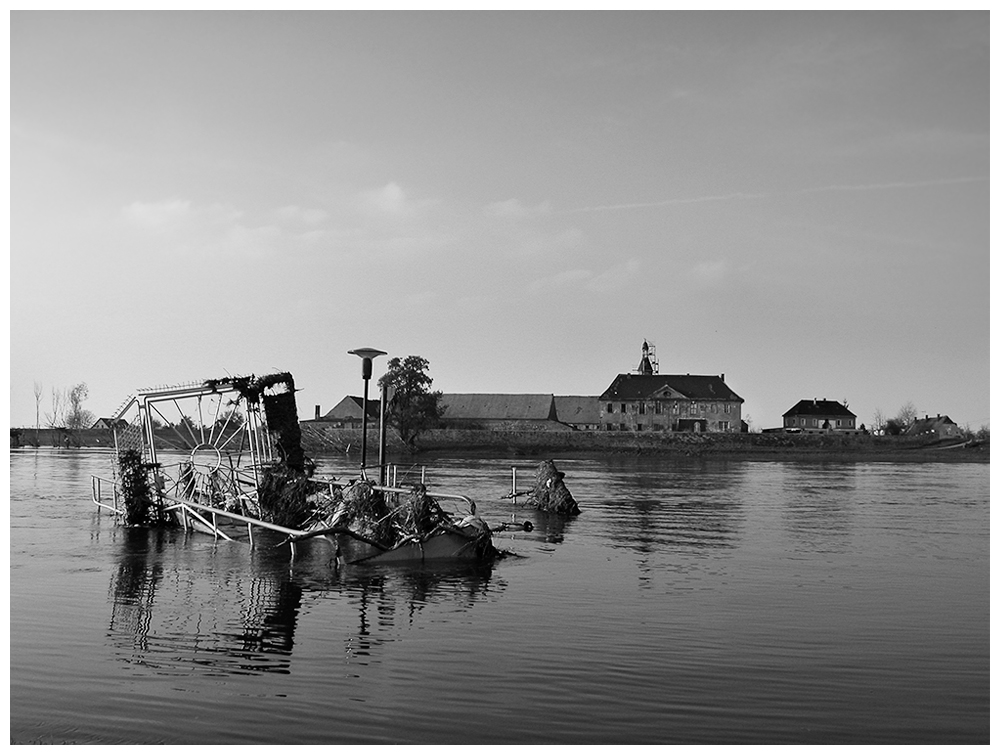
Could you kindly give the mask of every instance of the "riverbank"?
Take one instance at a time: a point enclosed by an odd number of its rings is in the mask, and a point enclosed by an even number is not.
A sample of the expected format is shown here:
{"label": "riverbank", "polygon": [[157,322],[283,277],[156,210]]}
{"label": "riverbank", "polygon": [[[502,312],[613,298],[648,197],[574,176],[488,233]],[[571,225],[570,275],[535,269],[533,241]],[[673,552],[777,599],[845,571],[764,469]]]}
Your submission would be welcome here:
{"label": "riverbank", "polygon": [[[417,451],[409,451],[395,439],[387,442],[388,452],[395,456],[404,455],[419,457],[456,453],[479,456],[485,455],[540,458],[604,455],[727,458],[754,460],[802,459],[842,461],[990,461],[989,442],[969,447],[954,443],[932,444],[901,437],[879,437],[862,434],[770,434],[676,433],[666,434],[605,431],[539,431],[440,429],[430,431],[419,437]],[[314,423],[303,423],[303,443],[309,453],[350,453],[360,448],[361,431],[330,428]],[[373,434],[368,441],[370,451],[376,449],[377,439]]]}
{"label": "riverbank", "polygon": [[[836,434],[762,434],[680,433],[662,434],[631,432],[562,430],[507,430],[437,429],[420,436],[417,450],[407,449],[392,432],[387,439],[387,453],[394,458],[415,458],[447,455],[524,457],[533,459],[606,455],[725,458],[753,460],[881,461],[990,462],[990,442],[969,446],[958,445],[954,442],[931,444],[905,437]],[[50,429],[11,429],[11,447],[110,448],[114,446],[113,434],[108,428],[71,431]],[[311,421],[300,423],[303,447],[307,454],[358,454],[361,446],[361,431]],[[378,454],[378,432],[372,429],[368,435],[368,449],[373,460]],[[165,449],[177,448],[177,440],[165,432],[157,447]]]}

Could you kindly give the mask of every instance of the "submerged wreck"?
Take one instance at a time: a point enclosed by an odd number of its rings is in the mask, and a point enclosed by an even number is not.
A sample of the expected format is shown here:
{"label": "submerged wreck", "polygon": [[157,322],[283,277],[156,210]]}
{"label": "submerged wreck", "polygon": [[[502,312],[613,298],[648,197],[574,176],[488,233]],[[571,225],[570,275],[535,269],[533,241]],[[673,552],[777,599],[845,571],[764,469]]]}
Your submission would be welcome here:
{"label": "submerged wreck", "polygon": [[[92,501],[130,526],[175,525],[226,540],[253,540],[256,528],[282,533],[294,556],[297,543],[319,537],[332,544],[341,564],[405,564],[449,560],[483,561],[499,555],[491,540],[491,528],[477,515],[475,503],[465,495],[428,490],[423,484],[408,487],[385,485],[367,479],[364,467],[359,478],[344,484],[314,477],[314,466],[302,450],[292,374],[286,373],[217,379],[179,386],[144,389],[129,398],[114,416],[114,479],[92,476]],[[522,528],[506,522],[493,531]]]}

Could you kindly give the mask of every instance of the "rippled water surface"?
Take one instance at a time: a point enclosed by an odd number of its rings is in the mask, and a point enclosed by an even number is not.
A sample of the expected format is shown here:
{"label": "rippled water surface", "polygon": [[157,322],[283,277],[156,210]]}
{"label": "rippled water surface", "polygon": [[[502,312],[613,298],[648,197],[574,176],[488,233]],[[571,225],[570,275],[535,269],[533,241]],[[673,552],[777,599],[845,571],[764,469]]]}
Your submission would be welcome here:
{"label": "rippled water surface", "polygon": [[[486,568],[427,572],[336,570],[324,543],[302,547],[293,563],[276,539],[259,540],[255,548],[176,531],[124,530],[90,504],[90,474],[110,475],[107,451],[12,450],[10,488],[11,740],[20,743],[989,743],[989,466],[985,464],[851,464],[629,459],[556,460],[583,512],[569,523],[551,519],[507,501],[513,465],[519,469],[519,488],[528,488],[533,464],[524,460],[443,459],[428,464],[429,487],[467,492],[488,522],[532,519],[532,533],[498,535],[495,542],[512,555]],[[350,475],[346,459],[321,459],[320,474]]]}

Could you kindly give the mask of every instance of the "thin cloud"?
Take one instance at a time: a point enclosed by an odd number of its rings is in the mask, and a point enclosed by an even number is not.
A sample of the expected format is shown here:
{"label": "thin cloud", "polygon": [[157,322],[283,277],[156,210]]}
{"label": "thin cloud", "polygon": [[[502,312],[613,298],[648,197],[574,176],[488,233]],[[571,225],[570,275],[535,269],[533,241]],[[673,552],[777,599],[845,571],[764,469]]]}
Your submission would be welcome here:
{"label": "thin cloud", "polygon": [[563,214],[585,213],[605,211],[655,208],[680,205],[754,199],[768,199],[778,197],[830,192],[861,191],[870,191],[919,188],[989,182],[989,177],[979,176],[935,180],[890,182],[868,184],[836,184],[777,192],[759,193],[740,192],[685,198],[676,198],[649,202],[602,205],[566,210]]}
{"label": "thin cloud", "polygon": [[888,182],[884,183],[855,185],[845,184],[838,184],[804,189],[793,192],[787,192],[787,194],[803,194],[840,191],[869,191],[893,189],[905,189],[989,182],[989,177],[957,177],[959,178],[904,182]]}
{"label": "thin cloud", "polygon": [[580,289],[592,292],[603,293],[621,289],[636,275],[640,268],[640,262],[634,258],[599,273],[585,269],[573,269],[559,272],[551,276],[535,280],[527,285],[527,290],[533,293],[552,290],[558,291],[565,289]]}
{"label": "thin cloud", "polygon": [[279,219],[286,222],[301,223],[309,225],[316,225],[326,220],[330,216],[327,212],[321,209],[309,208],[304,208],[294,205],[290,205],[279,208],[276,213]]}
{"label": "thin cloud", "polygon": [[524,218],[534,216],[547,214],[549,211],[549,203],[543,202],[534,206],[527,206],[517,199],[510,199],[505,201],[497,202],[491,204],[486,207],[486,213],[492,216],[512,218]]}
{"label": "thin cloud", "polygon": [[191,205],[190,201],[176,199],[157,202],[144,202],[136,201],[122,209],[122,215],[131,222],[143,227],[160,227],[177,221],[188,216],[191,210]]}
{"label": "thin cloud", "polygon": [[754,194],[739,192],[722,195],[713,195],[691,198],[678,198],[651,202],[593,206],[565,211],[567,213],[581,213],[616,210],[640,209],[709,202],[727,201],[737,199],[746,199],[765,198],[771,196],[767,194]]}
{"label": "thin cloud", "polygon": [[380,188],[362,192],[357,196],[356,205],[366,215],[383,218],[402,220],[416,219],[422,211],[433,204],[430,200],[414,200],[409,197],[401,186],[393,181]]}

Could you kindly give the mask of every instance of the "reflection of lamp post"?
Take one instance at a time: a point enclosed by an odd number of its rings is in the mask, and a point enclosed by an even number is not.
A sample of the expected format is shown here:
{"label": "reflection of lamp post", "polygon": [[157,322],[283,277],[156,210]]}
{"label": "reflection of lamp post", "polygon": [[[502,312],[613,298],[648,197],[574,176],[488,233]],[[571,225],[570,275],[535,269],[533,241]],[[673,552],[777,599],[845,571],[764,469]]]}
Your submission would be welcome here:
{"label": "reflection of lamp post", "polygon": [[385,352],[370,348],[362,348],[348,351],[348,353],[358,355],[362,360],[362,376],[364,385],[364,389],[362,409],[362,436],[361,459],[361,468],[363,478],[366,464],[367,442],[367,415],[368,389],[369,381],[372,375],[372,360],[376,357],[387,354]]}

